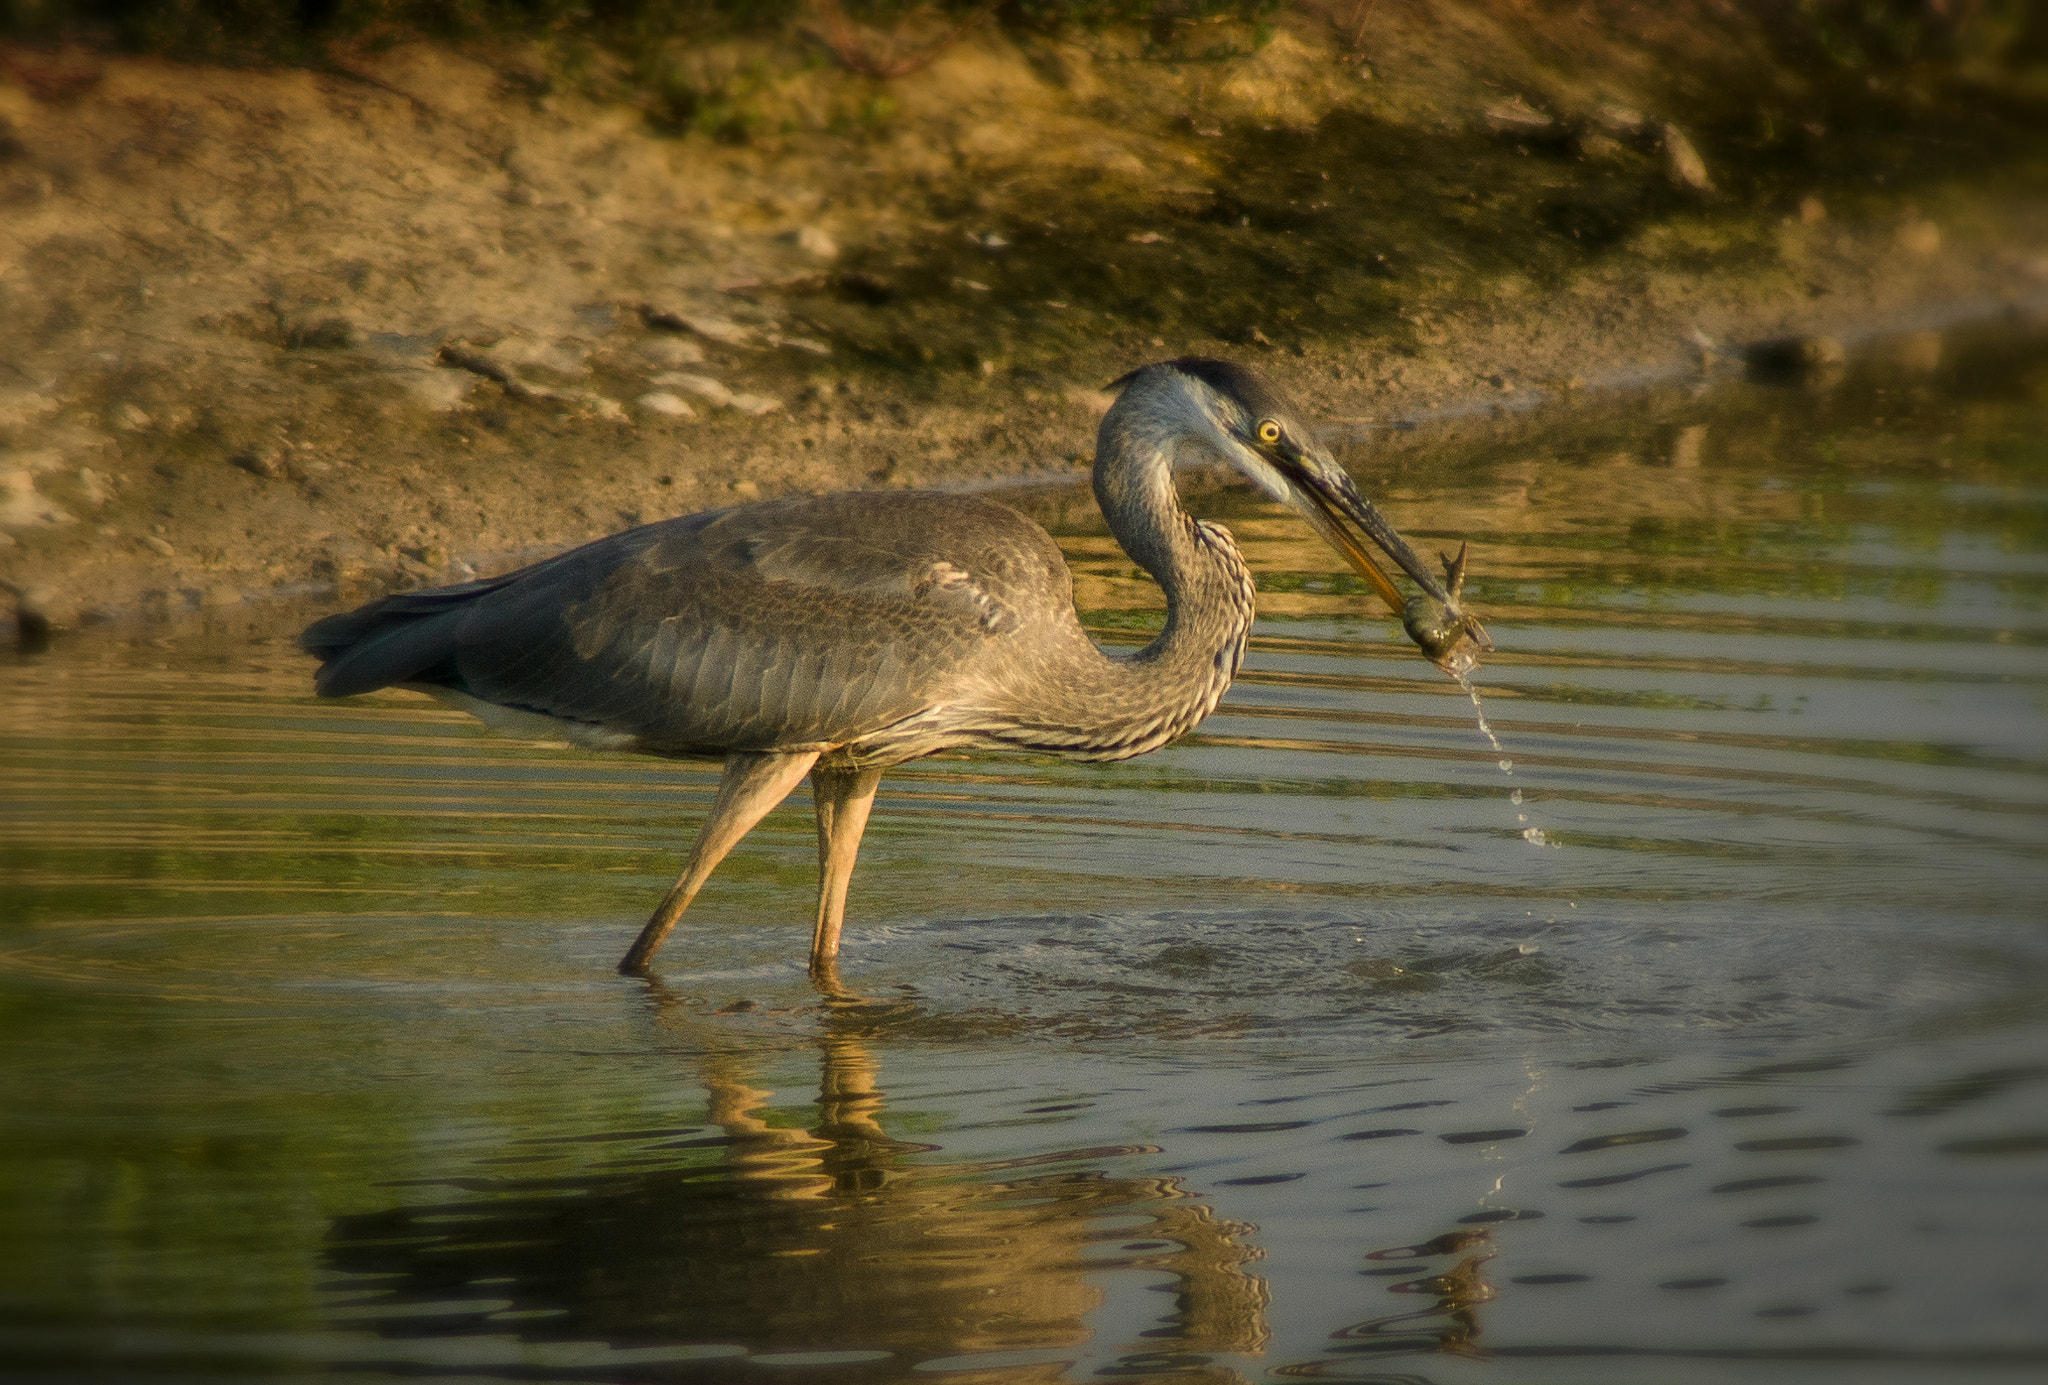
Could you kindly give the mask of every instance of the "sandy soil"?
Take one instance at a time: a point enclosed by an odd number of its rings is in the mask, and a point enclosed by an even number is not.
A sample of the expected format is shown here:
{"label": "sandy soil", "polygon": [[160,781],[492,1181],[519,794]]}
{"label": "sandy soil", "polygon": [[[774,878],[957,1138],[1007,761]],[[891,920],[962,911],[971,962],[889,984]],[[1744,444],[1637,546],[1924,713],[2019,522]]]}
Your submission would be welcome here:
{"label": "sandy soil", "polygon": [[[1144,360],[1193,352],[1258,360],[1327,419],[1353,423],[1599,387],[1697,363],[1702,337],[1729,347],[1788,334],[1854,335],[1966,303],[1991,311],[2048,289],[2048,122],[1986,103],[1960,144],[1902,154],[1887,185],[1844,142],[1954,92],[1893,90],[1852,111],[1679,6],[1653,21],[1537,39],[1506,25],[1507,4],[1413,5],[1361,36],[1305,8],[1268,42],[1216,28],[1163,58],[1127,36],[1066,43],[975,35],[917,76],[884,85],[734,45],[679,58],[697,127],[590,81],[565,82],[545,53],[402,47],[315,72],[203,68],[77,51],[0,50],[0,579],[32,617],[62,627],[335,587],[346,598],[488,570],[636,522],[793,490],[926,485],[1067,470],[1086,463],[1104,381]],[[1716,74],[1741,69],[1767,94],[1732,102]]]}

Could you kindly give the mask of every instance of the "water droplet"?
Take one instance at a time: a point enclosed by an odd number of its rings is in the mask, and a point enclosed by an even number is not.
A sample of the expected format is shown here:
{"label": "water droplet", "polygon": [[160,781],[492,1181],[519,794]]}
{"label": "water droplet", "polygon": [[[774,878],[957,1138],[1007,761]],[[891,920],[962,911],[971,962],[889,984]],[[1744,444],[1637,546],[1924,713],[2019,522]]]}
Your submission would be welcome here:
{"label": "water droplet", "polygon": [[[1504,774],[1513,775],[1513,761],[1505,756],[1505,749],[1486,719],[1478,692],[1472,685],[1468,675],[1462,672],[1455,675],[1460,686],[1467,694],[1475,707],[1478,728],[1486,737],[1497,755],[1503,756],[1497,762],[1498,767]],[[1559,845],[1548,841],[1542,829],[1530,825],[1522,830],[1522,837],[1536,846]],[[1510,792],[1510,802],[1517,807],[1522,806],[1523,796],[1518,787]],[[1528,823],[1527,814],[1517,813],[1517,822]]]}

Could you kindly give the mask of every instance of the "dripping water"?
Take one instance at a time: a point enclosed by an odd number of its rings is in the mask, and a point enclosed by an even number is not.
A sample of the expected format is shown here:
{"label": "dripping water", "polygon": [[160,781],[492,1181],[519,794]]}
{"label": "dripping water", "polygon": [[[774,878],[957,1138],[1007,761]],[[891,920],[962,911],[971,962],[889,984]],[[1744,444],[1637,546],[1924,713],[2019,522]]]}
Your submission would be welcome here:
{"label": "dripping water", "polygon": [[[1485,735],[1499,759],[1497,763],[1503,774],[1513,778],[1513,762],[1487,720],[1479,694],[1471,680],[1469,672],[1461,671],[1454,675],[1459,685],[1474,705],[1478,729]],[[1550,842],[1542,828],[1531,824],[1527,813],[1522,810],[1524,799],[1519,786],[1510,789],[1509,802],[1517,809],[1516,818],[1522,826],[1521,835],[1524,840],[1537,847],[1558,845]]]}

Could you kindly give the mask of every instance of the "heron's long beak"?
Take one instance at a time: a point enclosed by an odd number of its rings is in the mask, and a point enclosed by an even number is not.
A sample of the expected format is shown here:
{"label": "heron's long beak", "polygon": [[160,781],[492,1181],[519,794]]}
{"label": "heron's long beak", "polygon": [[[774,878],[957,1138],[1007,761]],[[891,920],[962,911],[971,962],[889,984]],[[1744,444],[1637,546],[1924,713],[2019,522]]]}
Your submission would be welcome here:
{"label": "heron's long beak", "polygon": [[1306,470],[1294,474],[1295,487],[1311,503],[1297,508],[1332,548],[1345,557],[1396,615],[1402,615],[1407,599],[1368,549],[1344,521],[1348,521],[1395,561],[1423,590],[1456,612],[1459,604],[1373,504],[1340,472],[1333,480]]}
{"label": "heron's long beak", "polygon": [[[1494,647],[1480,622],[1460,606],[1466,559],[1462,545],[1457,558],[1444,558],[1445,581],[1439,581],[1372,503],[1360,495],[1352,481],[1333,465],[1298,465],[1289,472],[1298,510],[1333,549],[1343,555],[1376,590],[1425,654],[1453,677],[1464,677],[1476,666],[1479,654]],[[1422,588],[1422,595],[1406,599],[1355,532],[1355,527],[1390,557]]]}

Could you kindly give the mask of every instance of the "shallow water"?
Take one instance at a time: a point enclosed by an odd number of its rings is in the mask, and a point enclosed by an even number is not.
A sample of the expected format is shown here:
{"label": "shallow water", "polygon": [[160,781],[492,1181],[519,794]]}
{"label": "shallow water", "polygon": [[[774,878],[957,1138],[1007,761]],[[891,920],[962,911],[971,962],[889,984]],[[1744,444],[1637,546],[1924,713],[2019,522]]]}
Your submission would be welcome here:
{"label": "shallow water", "polygon": [[[307,612],[268,611],[148,633],[94,632],[0,668],[6,910],[0,928],[0,1354],[9,1378],[418,1377],[590,1381],[1240,1379],[1427,1381],[2037,1379],[2048,1362],[2048,920],[2048,345],[1971,334],[1913,342],[1804,390],[1732,383],[1433,433],[1361,435],[1344,458],[1418,544],[1473,541],[1471,596],[1500,648],[1476,680],[1515,773],[1504,777],[1466,702],[1295,522],[1194,475],[1189,492],[1231,526],[1261,575],[1263,613],[1245,675],[1196,736],[1120,767],[947,757],[887,778],[855,882],[843,974],[867,999],[826,1006],[802,978],[814,845],[802,792],[723,865],[646,983],[610,970],[677,866],[712,770],[512,743],[403,693],[319,705],[288,639]],[[1091,624],[1139,641],[1159,602],[1106,539],[1080,486],[1018,492],[1068,549]]]}

